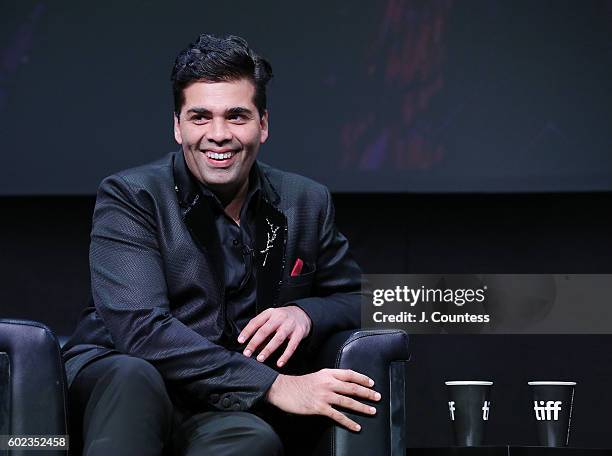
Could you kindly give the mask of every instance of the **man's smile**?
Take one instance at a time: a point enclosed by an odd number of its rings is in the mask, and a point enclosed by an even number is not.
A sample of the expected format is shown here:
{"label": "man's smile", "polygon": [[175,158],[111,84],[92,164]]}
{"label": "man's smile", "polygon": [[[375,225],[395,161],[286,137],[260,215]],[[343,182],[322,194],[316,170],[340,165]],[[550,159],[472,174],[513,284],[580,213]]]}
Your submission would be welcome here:
{"label": "man's smile", "polygon": [[241,151],[230,150],[228,151],[205,151],[204,154],[206,156],[206,160],[208,164],[214,167],[220,168],[221,167],[229,167],[235,160],[236,155]]}

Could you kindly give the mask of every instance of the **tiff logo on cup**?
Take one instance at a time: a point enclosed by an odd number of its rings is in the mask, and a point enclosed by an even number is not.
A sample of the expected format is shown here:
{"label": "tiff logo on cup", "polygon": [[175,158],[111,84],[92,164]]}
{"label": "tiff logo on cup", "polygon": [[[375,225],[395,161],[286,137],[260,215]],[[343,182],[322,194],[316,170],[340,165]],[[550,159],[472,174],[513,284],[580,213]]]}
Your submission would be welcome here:
{"label": "tiff logo on cup", "polygon": [[534,401],[534,409],[537,421],[557,421],[559,418],[559,413],[561,410],[562,401],[538,401]]}
{"label": "tiff logo on cup", "polygon": [[[490,401],[484,401],[484,403],[482,409],[483,413],[482,418],[483,420],[487,421],[489,417],[490,403]],[[456,409],[455,406],[455,402],[453,401],[449,401],[448,403],[451,420],[452,421],[456,420],[455,419],[454,413]]]}
{"label": "tiff logo on cup", "polygon": [[486,421],[489,417],[490,403],[490,401],[484,401],[484,404],[482,408],[483,414],[482,419]]}

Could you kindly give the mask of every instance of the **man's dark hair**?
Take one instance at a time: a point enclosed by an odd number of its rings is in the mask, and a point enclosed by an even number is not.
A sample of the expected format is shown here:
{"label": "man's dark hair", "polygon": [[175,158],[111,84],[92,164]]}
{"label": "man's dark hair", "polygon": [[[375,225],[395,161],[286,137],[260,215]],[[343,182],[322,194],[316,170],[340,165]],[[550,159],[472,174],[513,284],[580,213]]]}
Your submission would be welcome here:
{"label": "man's dark hair", "polygon": [[175,61],[171,76],[174,100],[175,114],[178,118],[184,101],[183,89],[195,81],[219,82],[235,81],[244,78],[251,80],[255,86],[254,104],[262,116],[266,108],[266,85],[273,75],[270,63],[250,49],[247,42],[243,38],[232,35],[222,38],[206,34],[202,34],[178,55]]}

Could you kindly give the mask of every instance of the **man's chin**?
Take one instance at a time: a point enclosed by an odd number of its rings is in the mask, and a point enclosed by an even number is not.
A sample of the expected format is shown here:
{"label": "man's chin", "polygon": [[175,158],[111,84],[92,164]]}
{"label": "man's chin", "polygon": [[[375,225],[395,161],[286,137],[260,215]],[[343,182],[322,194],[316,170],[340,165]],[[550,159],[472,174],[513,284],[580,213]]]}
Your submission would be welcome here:
{"label": "man's chin", "polygon": [[216,169],[211,172],[210,170],[202,174],[204,182],[204,184],[208,185],[212,187],[232,187],[236,185],[238,180],[237,175],[233,170],[223,169]]}
{"label": "man's chin", "polygon": [[235,179],[238,174],[236,171],[235,166],[221,167],[212,167],[205,163],[200,163],[199,168],[202,176],[206,182],[217,182],[215,183],[229,182],[234,179]]}

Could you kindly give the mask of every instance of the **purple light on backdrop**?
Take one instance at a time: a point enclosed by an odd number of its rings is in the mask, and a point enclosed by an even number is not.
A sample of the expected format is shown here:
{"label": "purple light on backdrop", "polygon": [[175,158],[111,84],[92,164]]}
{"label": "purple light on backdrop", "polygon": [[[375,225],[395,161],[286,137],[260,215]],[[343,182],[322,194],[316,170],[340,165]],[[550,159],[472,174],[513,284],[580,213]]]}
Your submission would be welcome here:
{"label": "purple light on backdrop", "polygon": [[[372,112],[366,119],[352,119],[342,125],[340,136],[342,148],[341,167],[345,169],[357,166],[362,170],[375,170],[385,168],[403,170],[430,169],[443,159],[445,151],[444,146],[437,141],[432,123],[424,120],[434,98],[444,85],[444,75],[442,69],[446,55],[444,36],[445,29],[452,5],[452,0],[441,0],[429,2],[417,2],[405,0],[388,0],[371,46],[366,49],[364,62],[358,70],[360,77],[375,94],[375,104],[357,112]],[[441,125],[444,119],[433,119],[435,124]]]}
{"label": "purple light on backdrop", "polygon": [[14,34],[10,42],[3,44],[0,54],[0,112],[2,111],[7,97],[8,85],[15,76],[20,65],[27,62],[28,58],[28,52],[31,47],[35,29],[47,7],[42,3],[37,3],[30,14]]}

